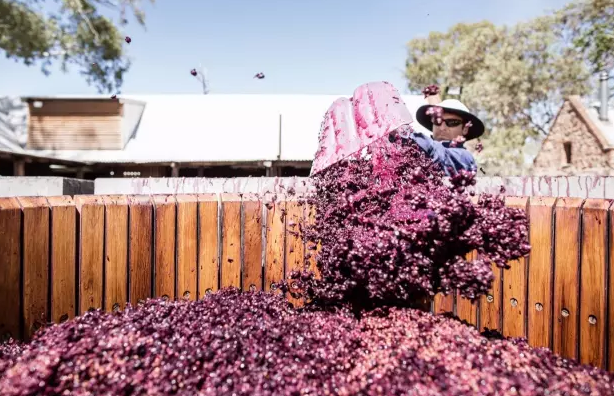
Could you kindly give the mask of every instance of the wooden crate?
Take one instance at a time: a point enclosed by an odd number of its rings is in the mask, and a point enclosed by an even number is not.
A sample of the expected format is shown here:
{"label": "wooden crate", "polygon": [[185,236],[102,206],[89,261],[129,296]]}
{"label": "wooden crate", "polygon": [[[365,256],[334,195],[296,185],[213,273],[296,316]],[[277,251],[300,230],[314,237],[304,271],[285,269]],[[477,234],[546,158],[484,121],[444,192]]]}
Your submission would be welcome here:
{"label": "wooden crate", "polygon": [[[0,198],[0,329],[0,336],[28,340],[39,327],[49,322],[61,322],[92,309],[117,310],[150,297],[186,298],[195,299],[221,287],[235,286],[244,290],[275,290],[278,282],[306,261],[315,270],[314,252],[319,248],[307,244],[299,231],[301,225],[313,221],[315,212],[300,201],[278,195],[201,194],[195,195],[36,197]],[[477,327],[495,329],[508,336],[526,337],[531,345],[547,347],[566,357],[614,371],[614,331],[607,330],[614,327],[614,276],[609,269],[614,243],[614,218],[609,200],[541,197],[506,197],[506,205],[526,209],[530,220],[531,255],[514,262],[509,270],[496,269],[492,291],[474,303],[456,294],[435,296],[433,308],[434,313],[452,312]]]}

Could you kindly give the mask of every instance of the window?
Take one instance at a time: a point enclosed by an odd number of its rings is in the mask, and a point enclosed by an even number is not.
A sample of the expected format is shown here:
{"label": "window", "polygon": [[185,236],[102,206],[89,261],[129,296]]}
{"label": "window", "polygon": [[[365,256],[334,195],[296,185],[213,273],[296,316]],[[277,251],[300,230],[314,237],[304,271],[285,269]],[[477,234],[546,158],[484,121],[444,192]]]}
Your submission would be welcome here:
{"label": "window", "polygon": [[570,142],[564,142],[563,144],[564,148],[566,164],[571,164],[572,156],[572,143]]}

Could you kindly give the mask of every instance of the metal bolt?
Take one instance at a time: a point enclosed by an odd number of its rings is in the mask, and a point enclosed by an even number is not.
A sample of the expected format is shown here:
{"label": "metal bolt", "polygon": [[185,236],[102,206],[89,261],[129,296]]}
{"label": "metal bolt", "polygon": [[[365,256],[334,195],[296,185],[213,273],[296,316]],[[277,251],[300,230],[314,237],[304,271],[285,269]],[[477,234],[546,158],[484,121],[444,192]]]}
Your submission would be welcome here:
{"label": "metal bolt", "polygon": [[210,289],[206,289],[205,294],[208,295],[212,293],[212,289],[208,288]]}
{"label": "metal bolt", "polygon": [[596,316],[592,315],[591,314],[588,318],[588,320],[591,325],[595,325],[597,323],[597,319]]}
{"label": "metal bolt", "polygon": [[543,309],[543,305],[540,303],[536,303],[535,305],[535,309],[538,311],[542,311]]}
{"label": "metal bolt", "polygon": [[512,307],[516,307],[518,304],[518,300],[514,298],[513,297],[510,301],[510,302],[512,306]]}
{"label": "metal bolt", "polygon": [[185,291],[183,294],[184,299],[185,298],[189,298],[190,297],[190,293],[189,291]]}
{"label": "metal bolt", "polygon": [[256,289],[256,285],[252,284],[249,286],[249,290],[252,292],[254,292],[258,289]]}
{"label": "metal bolt", "polygon": [[169,296],[167,295],[163,295],[162,298],[163,301],[167,301],[169,300]]}
{"label": "metal bolt", "polygon": [[60,320],[59,318],[60,323],[66,322],[69,318],[68,314],[63,314],[60,318]]}
{"label": "metal bolt", "polygon": [[270,287],[272,291],[273,290],[276,290],[277,288],[277,284],[275,283],[271,283]]}
{"label": "metal bolt", "polygon": [[119,303],[115,303],[114,305],[113,303],[112,310],[113,312],[117,312],[120,310],[120,306]]}
{"label": "metal bolt", "polygon": [[570,313],[567,309],[562,309],[561,314],[564,317],[569,317]]}
{"label": "metal bolt", "polygon": [[494,302],[494,296],[493,296],[489,294],[486,299],[488,300],[486,301],[490,303]]}

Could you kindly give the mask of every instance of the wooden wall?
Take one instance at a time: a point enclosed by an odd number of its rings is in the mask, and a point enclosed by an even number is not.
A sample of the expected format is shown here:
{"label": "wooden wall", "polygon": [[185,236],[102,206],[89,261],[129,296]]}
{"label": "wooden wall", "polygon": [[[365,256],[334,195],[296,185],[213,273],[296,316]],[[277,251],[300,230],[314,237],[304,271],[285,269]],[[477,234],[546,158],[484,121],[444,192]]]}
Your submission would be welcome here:
{"label": "wooden wall", "polygon": [[[117,100],[65,100],[42,99],[29,102],[28,138],[27,148],[38,150],[100,150],[119,149],[123,148],[121,125],[122,111],[122,104]],[[32,104],[38,101],[43,107],[37,107]]]}
{"label": "wooden wall", "polygon": [[[313,210],[294,201],[227,193],[228,194],[101,196],[0,198],[0,327],[0,335],[28,339],[36,329],[48,322],[61,322],[91,309],[119,310],[128,302],[136,303],[149,297],[187,298],[194,299],[221,287],[234,286],[247,290],[272,290],[277,282],[306,259],[315,268],[312,254],[318,248],[305,243],[298,232],[299,224],[313,220]],[[496,279],[489,294],[473,303],[456,295],[436,296],[432,306],[435,313],[452,312],[474,325],[498,330],[509,336],[527,337],[531,345],[549,347],[559,354],[614,371],[614,329],[614,287],[614,277],[610,270],[611,251],[614,247],[614,209],[609,200],[541,197],[506,197],[506,204],[527,210],[530,220],[531,255],[512,264],[510,270],[495,269]]]}

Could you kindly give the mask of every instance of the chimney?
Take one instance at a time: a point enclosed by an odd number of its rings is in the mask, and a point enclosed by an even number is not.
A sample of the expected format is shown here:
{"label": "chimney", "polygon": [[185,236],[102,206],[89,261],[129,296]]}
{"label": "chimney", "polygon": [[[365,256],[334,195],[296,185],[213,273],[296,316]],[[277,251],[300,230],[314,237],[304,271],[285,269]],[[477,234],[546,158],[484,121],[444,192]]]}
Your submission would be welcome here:
{"label": "chimney", "polygon": [[604,70],[600,75],[600,97],[599,116],[600,121],[608,121],[608,101],[609,97],[608,80],[608,72]]}

